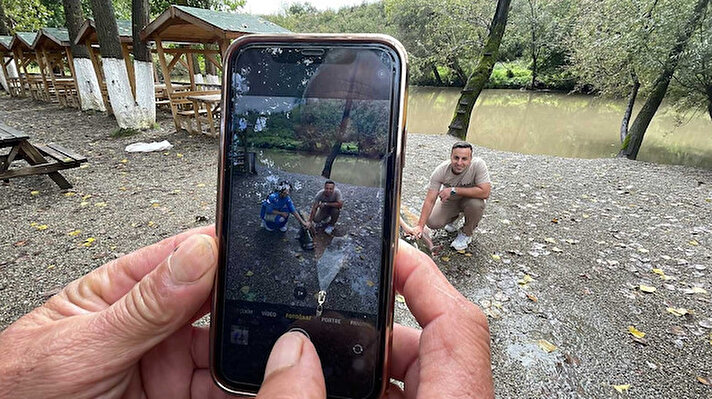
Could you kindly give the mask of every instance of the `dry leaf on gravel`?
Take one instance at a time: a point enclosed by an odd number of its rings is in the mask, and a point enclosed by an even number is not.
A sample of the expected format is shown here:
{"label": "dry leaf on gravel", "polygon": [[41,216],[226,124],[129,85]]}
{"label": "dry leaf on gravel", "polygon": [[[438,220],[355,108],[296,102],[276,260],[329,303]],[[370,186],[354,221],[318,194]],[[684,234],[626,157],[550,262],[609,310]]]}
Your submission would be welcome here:
{"label": "dry leaf on gravel", "polygon": [[639,290],[646,293],[652,293],[656,291],[656,288],[654,287],[641,284],[639,287]]}
{"label": "dry leaf on gravel", "polygon": [[537,343],[541,349],[548,353],[550,353],[556,350],[557,348],[555,345],[544,339],[541,339],[537,341]]}
{"label": "dry leaf on gravel", "polygon": [[646,333],[640,331],[633,326],[628,326],[628,330],[630,334],[637,338],[641,338],[645,337]]}
{"label": "dry leaf on gravel", "polygon": [[620,385],[613,385],[613,388],[620,393],[622,393],[627,392],[630,388],[630,384],[624,384]]}

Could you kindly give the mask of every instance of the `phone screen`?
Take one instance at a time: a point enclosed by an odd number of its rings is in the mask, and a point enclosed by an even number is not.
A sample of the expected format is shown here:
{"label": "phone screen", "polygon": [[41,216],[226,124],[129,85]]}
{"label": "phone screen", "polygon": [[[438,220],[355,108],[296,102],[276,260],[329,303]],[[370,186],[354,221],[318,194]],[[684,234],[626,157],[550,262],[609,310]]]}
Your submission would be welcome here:
{"label": "phone screen", "polygon": [[225,119],[221,219],[221,262],[216,296],[214,365],[218,380],[236,390],[256,391],[263,380],[265,366],[274,342],[284,333],[294,328],[309,335],[320,356],[329,397],[363,398],[375,396],[381,388],[390,286],[397,181],[400,177],[394,154],[397,145],[401,60],[393,49],[379,44],[252,43],[234,52],[230,59]]}

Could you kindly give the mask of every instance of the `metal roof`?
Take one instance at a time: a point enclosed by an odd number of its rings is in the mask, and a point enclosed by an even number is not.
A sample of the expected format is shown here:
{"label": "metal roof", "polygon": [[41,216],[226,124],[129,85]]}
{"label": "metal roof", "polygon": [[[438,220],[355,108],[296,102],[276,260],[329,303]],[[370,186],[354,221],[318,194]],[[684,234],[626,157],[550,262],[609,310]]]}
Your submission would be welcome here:
{"label": "metal roof", "polygon": [[217,40],[234,39],[243,35],[253,33],[286,33],[290,31],[265,19],[252,15],[218,11],[185,6],[172,5],[142,30],[141,37],[146,40],[159,38],[164,41],[181,42],[213,42]]}

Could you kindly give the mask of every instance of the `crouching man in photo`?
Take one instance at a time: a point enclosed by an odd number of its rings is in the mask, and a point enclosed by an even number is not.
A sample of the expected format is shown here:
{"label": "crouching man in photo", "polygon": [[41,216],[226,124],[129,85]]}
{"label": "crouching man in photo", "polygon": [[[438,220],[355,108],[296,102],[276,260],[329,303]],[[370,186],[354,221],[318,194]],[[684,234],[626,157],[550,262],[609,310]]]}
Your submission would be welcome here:
{"label": "crouching man in photo", "polygon": [[343,198],[340,190],[335,186],[335,182],[331,180],[327,180],[324,184],[324,188],[319,191],[315,197],[308,221],[309,225],[313,223],[324,223],[327,225],[324,229],[325,233],[331,235],[333,231],[340,214],[341,209],[343,206]]}
{"label": "crouching man in photo", "polygon": [[463,213],[465,220],[463,227],[450,245],[456,250],[465,250],[471,241],[473,232],[481,220],[485,206],[485,200],[490,196],[491,184],[489,173],[485,162],[480,158],[473,158],[473,153],[472,145],[466,142],[457,142],[452,146],[450,159],[440,164],[432,173],[418,223],[413,229],[415,236],[420,238],[426,225],[432,229],[439,229],[444,227],[447,232],[453,232],[457,231],[455,224]]}

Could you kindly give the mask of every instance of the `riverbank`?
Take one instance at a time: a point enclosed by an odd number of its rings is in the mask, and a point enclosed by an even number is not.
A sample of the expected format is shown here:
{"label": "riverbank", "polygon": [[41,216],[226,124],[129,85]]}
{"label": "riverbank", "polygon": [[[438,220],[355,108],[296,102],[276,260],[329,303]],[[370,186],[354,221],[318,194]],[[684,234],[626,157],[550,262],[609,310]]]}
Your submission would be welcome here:
{"label": "riverbank", "polygon": [[[476,147],[476,154],[486,160],[495,186],[474,242],[464,255],[447,249],[435,261],[453,284],[488,314],[492,338],[492,355],[497,396],[502,398],[617,397],[616,385],[630,385],[627,392],[632,397],[708,398],[712,389],[698,380],[712,377],[712,296],[712,171],[615,159],[573,159],[502,152]],[[63,192],[46,176],[15,179],[0,188],[0,329],[5,327],[73,279],[118,256],[178,232],[214,221],[217,140],[174,131],[169,115],[159,114],[159,129],[126,138],[109,138],[116,122],[100,113],[92,115],[26,100],[4,97],[0,97],[0,120],[31,135],[34,142],[57,142],[89,158],[86,167],[63,172],[75,189]],[[430,170],[447,157],[452,137],[413,134],[408,139],[402,204],[419,213]],[[167,139],[176,147],[166,152],[142,154],[124,153],[125,145],[139,141],[159,141]],[[397,321],[414,323],[402,302],[396,306]],[[647,333],[636,343],[627,326]],[[435,240],[448,245],[453,236],[437,235]],[[640,285],[654,287],[654,293],[641,292]]]}

